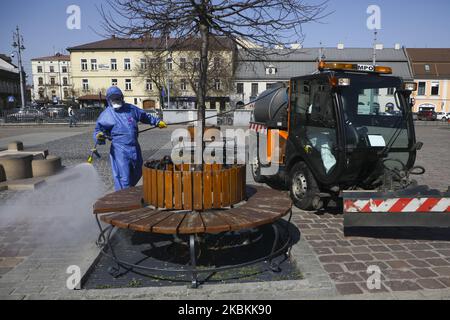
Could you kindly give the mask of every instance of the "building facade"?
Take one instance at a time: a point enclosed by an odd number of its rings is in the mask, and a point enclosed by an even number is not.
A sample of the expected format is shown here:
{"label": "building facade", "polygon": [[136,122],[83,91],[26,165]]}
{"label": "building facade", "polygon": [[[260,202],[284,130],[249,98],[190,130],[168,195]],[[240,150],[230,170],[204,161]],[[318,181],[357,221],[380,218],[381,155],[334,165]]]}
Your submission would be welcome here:
{"label": "building facade", "polygon": [[20,105],[20,77],[18,68],[12,63],[12,59],[6,55],[0,54],[0,111],[13,108]]}
{"label": "building facade", "polygon": [[424,109],[433,110],[437,112],[450,112],[450,49],[434,49],[412,48],[407,50],[413,71],[414,78],[418,85],[418,91],[414,93],[415,104],[414,107],[414,113]]}
{"label": "building facade", "polygon": [[35,101],[44,102],[58,102],[70,100],[73,96],[71,78],[70,76],[71,70],[70,56],[57,53],[53,56],[36,58],[32,59],[32,71],[34,92],[33,93]]}
{"label": "building facade", "polygon": [[[112,86],[118,86],[124,93],[125,101],[144,109],[162,108],[183,109],[194,109],[196,102],[196,90],[198,86],[198,76],[199,58],[198,51],[200,47],[198,40],[194,40],[170,52],[166,51],[164,47],[164,42],[159,39],[124,39],[114,37],[105,40],[69,48],[72,70],[72,80],[75,96],[80,101],[86,101],[86,97],[104,97],[107,89]],[[211,109],[226,109],[229,104],[229,93],[231,89],[234,70],[234,61],[235,51],[231,45],[225,41],[218,40],[211,43],[211,55],[209,72],[210,84],[206,108]],[[173,47],[174,39],[168,39],[169,47]]]}
{"label": "building facade", "polygon": [[[331,62],[348,62],[364,64],[373,64],[373,49],[367,48],[345,48],[342,44],[336,48],[301,48],[287,51],[282,49],[272,51],[267,54],[265,59],[256,59],[247,53],[240,52],[238,56],[238,65],[235,82],[235,91],[232,97],[233,104],[240,105],[246,105],[258,97],[257,96],[277,83],[286,83],[292,78],[307,75],[317,71],[319,57],[321,56],[323,60]],[[412,80],[413,78],[407,55],[405,49],[399,46],[395,48],[384,48],[378,45],[377,54],[377,65],[393,67],[393,76],[399,76],[407,80]],[[393,93],[389,92],[380,92],[380,104],[382,107],[391,104],[393,99]]]}

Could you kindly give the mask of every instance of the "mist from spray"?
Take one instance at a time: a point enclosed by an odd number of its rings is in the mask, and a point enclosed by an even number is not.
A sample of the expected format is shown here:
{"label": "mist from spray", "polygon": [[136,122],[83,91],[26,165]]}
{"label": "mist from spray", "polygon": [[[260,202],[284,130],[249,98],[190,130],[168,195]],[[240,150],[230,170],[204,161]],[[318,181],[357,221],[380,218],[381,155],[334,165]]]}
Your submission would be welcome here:
{"label": "mist from spray", "polygon": [[105,193],[105,188],[95,168],[87,163],[66,170],[55,176],[48,178],[45,185],[32,192],[26,192],[15,198],[0,204],[0,226],[16,228],[24,233],[16,236],[26,238],[37,246],[44,245],[75,245],[89,241],[94,241],[97,233],[96,225],[92,211],[93,204]]}

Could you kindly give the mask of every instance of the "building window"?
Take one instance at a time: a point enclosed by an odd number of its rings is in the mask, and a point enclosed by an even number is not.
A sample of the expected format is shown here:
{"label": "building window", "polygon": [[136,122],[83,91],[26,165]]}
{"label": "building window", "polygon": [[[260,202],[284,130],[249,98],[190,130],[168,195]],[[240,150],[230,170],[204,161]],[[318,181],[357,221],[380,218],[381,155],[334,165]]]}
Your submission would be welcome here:
{"label": "building window", "polygon": [[431,85],[431,95],[436,96],[440,95],[439,94],[439,82],[432,82]]}
{"label": "building window", "polygon": [[131,59],[127,58],[125,58],[124,61],[124,69],[127,70],[131,70]]}
{"label": "building window", "polygon": [[64,92],[64,99],[68,99],[69,97],[69,93],[67,89],[65,89]]}
{"label": "building window", "polygon": [[419,82],[418,85],[418,95],[420,96],[424,96],[426,93],[426,82]]}
{"label": "building window", "polygon": [[237,94],[244,94],[244,84],[242,83],[237,83]]}
{"label": "building window", "polygon": [[275,83],[266,83],[266,90],[268,90],[272,88],[277,84]]}
{"label": "building window", "polygon": [[50,73],[54,73],[54,66],[51,66],[49,67]]}
{"label": "building window", "polygon": [[131,91],[132,89],[132,83],[131,79],[126,79],[125,82],[125,90],[127,91]]}
{"label": "building window", "polygon": [[137,105],[138,103],[138,99],[136,98],[134,98],[134,105]]}
{"label": "building window", "polygon": [[146,70],[147,68],[147,60],[145,58],[141,58],[143,59],[140,59],[140,64],[141,70]]}
{"label": "building window", "polygon": [[37,68],[37,72],[40,73],[44,72],[43,71],[42,66],[38,66]]}
{"label": "building window", "polygon": [[424,67],[426,72],[430,72],[431,70],[430,65],[426,64]]}
{"label": "building window", "polygon": [[180,58],[180,68],[181,70],[185,70],[186,68],[187,61],[186,58]]}
{"label": "building window", "polygon": [[117,70],[117,59],[111,59],[111,70]]}
{"label": "building window", "polygon": [[50,84],[53,86],[56,84],[55,79],[56,78],[52,77],[50,79]]}
{"label": "building window", "polygon": [[149,91],[153,91],[153,84],[151,80],[149,79],[147,79],[146,82],[146,90]]}
{"label": "building window", "polygon": [[394,95],[395,91],[395,88],[388,88],[387,91],[387,95],[391,95],[390,96]]}
{"label": "building window", "polygon": [[258,83],[252,83],[251,88],[251,97],[257,97],[259,89],[258,88]]}
{"label": "building window", "polygon": [[68,86],[68,78],[64,77],[63,80],[63,84],[64,86]]}
{"label": "building window", "polygon": [[87,79],[83,79],[82,81],[82,85],[83,91],[88,91],[89,89],[89,80]]}
{"label": "building window", "polygon": [[113,86],[117,86],[118,84],[118,80],[116,79],[112,79],[111,82],[112,87]]}
{"label": "building window", "polygon": [[168,58],[167,61],[167,70],[172,71],[173,69],[173,62],[172,58]]}
{"label": "building window", "polygon": [[181,79],[181,82],[180,87],[182,91],[187,91],[187,83],[186,79]]}
{"label": "building window", "polygon": [[221,80],[219,79],[215,79],[214,82],[214,87],[216,91],[220,91],[221,89]]}
{"label": "building window", "polygon": [[269,65],[271,66],[266,67],[266,75],[274,75],[278,72],[277,68],[274,68],[276,67]]}
{"label": "building window", "polygon": [[168,82],[169,83],[169,87],[172,91],[174,88],[174,82],[171,78]]}
{"label": "building window", "polygon": [[91,59],[91,70],[96,71],[97,69],[97,59]]}
{"label": "building window", "polygon": [[81,69],[82,71],[86,71],[88,70],[88,66],[87,59],[81,59]]}
{"label": "building window", "polygon": [[62,73],[67,73],[68,71],[66,66],[62,66]]}
{"label": "building window", "polygon": [[381,95],[380,94],[380,92],[379,88],[374,88],[373,90],[373,94],[377,96]]}
{"label": "building window", "polygon": [[194,70],[198,70],[200,66],[200,60],[199,58],[195,58],[193,61]]}
{"label": "building window", "polygon": [[214,60],[213,66],[216,70],[220,68],[221,62],[221,61],[220,57],[215,57]]}
{"label": "building window", "polygon": [[44,85],[43,78],[41,77],[38,78],[38,83],[40,86]]}

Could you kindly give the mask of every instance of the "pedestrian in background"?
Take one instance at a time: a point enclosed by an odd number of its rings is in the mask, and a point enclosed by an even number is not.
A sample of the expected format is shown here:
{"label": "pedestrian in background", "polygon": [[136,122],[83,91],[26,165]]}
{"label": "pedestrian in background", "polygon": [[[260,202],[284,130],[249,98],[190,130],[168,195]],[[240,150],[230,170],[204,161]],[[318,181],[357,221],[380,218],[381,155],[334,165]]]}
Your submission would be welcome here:
{"label": "pedestrian in background", "polygon": [[71,129],[74,125],[76,127],[77,122],[76,120],[75,113],[72,107],[69,107],[68,112],[70,124]]}

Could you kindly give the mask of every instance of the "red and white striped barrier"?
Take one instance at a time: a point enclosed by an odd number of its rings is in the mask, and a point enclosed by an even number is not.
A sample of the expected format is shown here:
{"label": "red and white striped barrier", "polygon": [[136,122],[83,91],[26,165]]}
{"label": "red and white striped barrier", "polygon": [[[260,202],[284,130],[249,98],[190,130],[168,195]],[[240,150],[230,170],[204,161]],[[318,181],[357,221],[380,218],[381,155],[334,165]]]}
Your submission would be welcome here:
{"label": "red and white striped barrier", "polygon": [[253,123],[251,123],[250,126],[250,130],[251,130],[260,134],[267,135],[268,131],[267,127],[261,124]]}

